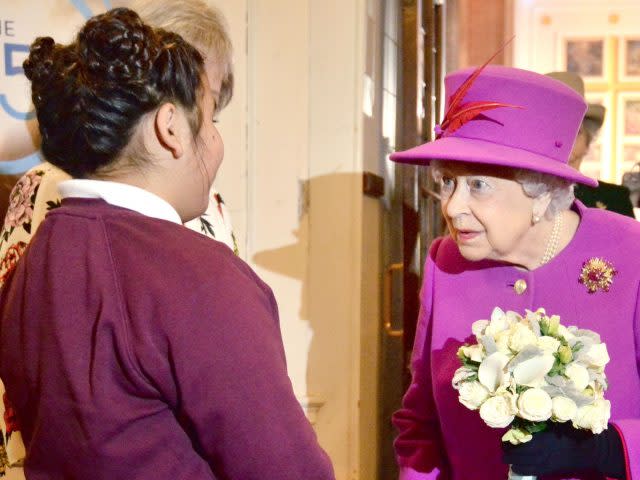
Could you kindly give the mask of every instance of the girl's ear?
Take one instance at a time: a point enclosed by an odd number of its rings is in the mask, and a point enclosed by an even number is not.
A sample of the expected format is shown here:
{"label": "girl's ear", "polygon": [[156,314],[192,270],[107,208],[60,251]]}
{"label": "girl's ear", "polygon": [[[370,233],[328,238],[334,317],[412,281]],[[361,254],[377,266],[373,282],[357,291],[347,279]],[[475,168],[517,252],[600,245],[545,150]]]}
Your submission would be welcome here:
{"label": "girl's ear", "polygon": [[172,103],[165,103],[159,107],[155,115],[154,121],[155,133],[161,145],[171,152],[172,156],[177,159],[183,155],[184,149],[179,131],[181,126],[179,119],[179,112],[176,106]]}

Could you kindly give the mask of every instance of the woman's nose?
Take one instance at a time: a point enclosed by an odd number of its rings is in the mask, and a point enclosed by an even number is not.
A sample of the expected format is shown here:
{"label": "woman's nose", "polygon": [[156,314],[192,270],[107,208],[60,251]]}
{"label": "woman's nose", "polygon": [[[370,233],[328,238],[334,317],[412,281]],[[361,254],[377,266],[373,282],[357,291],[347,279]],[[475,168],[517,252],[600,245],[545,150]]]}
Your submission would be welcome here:
{"label": "woman's nose", "polygon": [[445,203],[445,207],[444,212],[449,218],[453,218],[463,213],[468,213],[468,194],[465,182],[457,182],[455,189],[449,197],[443,200]]}

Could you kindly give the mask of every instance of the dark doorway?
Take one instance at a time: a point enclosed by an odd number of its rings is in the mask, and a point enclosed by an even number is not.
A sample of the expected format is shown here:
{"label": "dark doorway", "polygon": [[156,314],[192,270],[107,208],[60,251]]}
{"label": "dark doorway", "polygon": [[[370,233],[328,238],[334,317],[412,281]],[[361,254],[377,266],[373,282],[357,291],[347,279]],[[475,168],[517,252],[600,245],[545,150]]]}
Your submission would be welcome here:
{"label": "dark doorway", "polygon": [[[410,381],[409,363],[419,308],[419,292],[424,261],[430,242],[443,231],[437,194],[427,168],[395,164],[387,160],[388,207],[384,227],[385,231],[384,240],[385,264],[381,376],[381,441],[380,480],[396,480],[398,473],[391,442],[396,434],[391,424],[391,414],[400,407],[402,396]],[[387,76],[395,70],[396,102],[385,102],[382,120],[391,116],[395,119],[395,132],[385,135],[390,151],[407,149],[430,140],[441,109],[441,89],[443,73],[443,55],[445,6],[441,0],[390,0],[386,2],[385,64],[384,68]]]}

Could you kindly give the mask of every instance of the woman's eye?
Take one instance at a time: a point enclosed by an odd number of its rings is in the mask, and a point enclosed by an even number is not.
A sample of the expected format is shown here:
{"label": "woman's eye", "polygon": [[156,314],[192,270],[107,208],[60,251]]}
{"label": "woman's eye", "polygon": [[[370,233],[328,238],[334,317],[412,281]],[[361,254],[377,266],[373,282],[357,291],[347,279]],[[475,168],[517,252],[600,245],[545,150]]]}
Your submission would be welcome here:
{"label": "woman's eye", "polygon": [[440,188],[442,193],[448,193],[452,192],[455,188],[455,181],[453,178],[444,176],[440,178]]}
{"label": "woman's eye", "polygon": [[470,190],[474,191],[481,192],[485,191],[489,189],[489,185],[484,181],[479,179],[470,179],[469,184]]}

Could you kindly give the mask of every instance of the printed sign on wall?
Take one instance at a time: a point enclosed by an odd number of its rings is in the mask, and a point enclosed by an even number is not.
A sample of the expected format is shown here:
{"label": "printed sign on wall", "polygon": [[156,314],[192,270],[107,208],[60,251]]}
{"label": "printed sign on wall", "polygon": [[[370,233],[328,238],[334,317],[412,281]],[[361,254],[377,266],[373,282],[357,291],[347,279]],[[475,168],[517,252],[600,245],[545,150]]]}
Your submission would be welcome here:
{"label": "printed sign on wall", "polygon": [[71,41],[85,20],[114,6],[112,0],[21,0],[10,2],[4,2],[0,16],[0,174],[20,174],[41,161],[38,152],[39,139],[37,125],[30,98],[30,86],[22,68],[22,63],[27,57],[30,45],[37,36],[52,36],[59,44]]}

